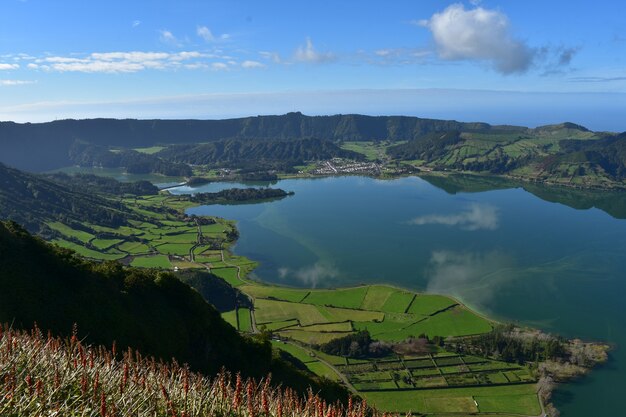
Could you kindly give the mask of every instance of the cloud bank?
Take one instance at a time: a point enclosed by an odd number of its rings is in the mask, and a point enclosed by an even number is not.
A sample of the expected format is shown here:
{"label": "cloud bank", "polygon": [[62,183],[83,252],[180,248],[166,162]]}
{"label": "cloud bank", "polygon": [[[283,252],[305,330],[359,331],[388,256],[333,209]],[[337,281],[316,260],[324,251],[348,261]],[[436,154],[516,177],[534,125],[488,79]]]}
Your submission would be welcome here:
{"label": "cloud bank", "polygon": [[434,14],[430,19],[418,22],[431,31],[439,57],[445,60],[461,60],[484,61],[490,63],[495,70],[503,74],[523,73],[529,70],[537,53],[525,43],[512,35],[508,17],[499,11],[489,10],[479,6],[468,10],[461,4],[453,4],[441,12]]}
{"label": "cloud bank", "polygon": [[464,230],[470,231],[483,230],[496,230],[499,225],[499,216],[498,209],[490,205],[474,203],[466,210],[459,213],[447,215],[428,215],[417,217],[408,222],[413,225],[442,225],[459,227]]}

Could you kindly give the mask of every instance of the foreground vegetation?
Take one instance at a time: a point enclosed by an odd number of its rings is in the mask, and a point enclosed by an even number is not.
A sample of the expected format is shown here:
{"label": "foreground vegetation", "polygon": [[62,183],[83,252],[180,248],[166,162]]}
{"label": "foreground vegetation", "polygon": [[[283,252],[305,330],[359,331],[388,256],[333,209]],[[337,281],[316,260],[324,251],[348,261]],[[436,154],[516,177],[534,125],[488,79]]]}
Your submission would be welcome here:
{"label": "foreground vegetation", "polygon": [[[78,336],[92,343],[111,346],[115,343],[120,350],[130,347],[164,360],[174,358],[181,363],[187,363],[191,369],[209,375],[218,372],[222,367],[248,376],[261,377],[271,372],[276,383],[282,383],[303,392],[310,386],[329,400],[346,399],[347,391],[338,385],[298,370],[299,362],[272,352],[270,344],[261,338],[243,337],[220,317],[219,312],[204,299],[200,293],[181,281],[194,283],[193,277],[184,276],[179,279],[172,272],[126,267],[116,262],[94,262],[83,259],[73,252],[44,242],[31,236],[16,223],[0,223],[0,322],[12,323],[17,328],[29,329],[34,322],[58,335],[69,335],[76,323],[79,330]],[[201,279],[219,279],[205,274]],[[198,285],[199,290],[203,291],[203,285]]]}
{"label": "foreground vegetation", "polygon": [[328,416],[339,417],[386,416],[366,407],[365,403],[349,401],[345,407],[338,403],[329,403],[311,391],[305,396],[285,387],[279,388],[272,387],[270,377],[258,380],[246,378],[223,371],[213,378],[208,378],[174,362],[164,363],[131,349],[121,352],[111,351],[104,348],[85,345],[74,335],[65,339],[43,336],[36,327],[30,334],[0,327],[0,416],[38,416],[47,415],[109,417],[120,416],[182,417],[209,416],[249,417],[258,416],[287,417],[309,417]]}

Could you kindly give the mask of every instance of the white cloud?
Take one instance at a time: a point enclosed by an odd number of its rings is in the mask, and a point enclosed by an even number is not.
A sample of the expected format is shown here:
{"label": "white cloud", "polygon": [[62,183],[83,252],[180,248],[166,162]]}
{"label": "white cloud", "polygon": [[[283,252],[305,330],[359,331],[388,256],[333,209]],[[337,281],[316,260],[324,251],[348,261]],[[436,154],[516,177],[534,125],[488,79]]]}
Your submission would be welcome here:
{"label": "white cloud", "polygon": [[49,56],[36,59],[34,63],[28,63],[27,68],[35,70],[66,72],[107,73],[131,73],[149,69],[162,70],[178,68],[184,61],[186,68],[193,69],[192,64],[199,64],[194,68],[200,68],[203,63],[199,61],[207,56],[199,51],[183,51],[175,53],[156,52],[130,51],[128,52],[115,52],[93,53],[83,57],[71,56]]}
{"label": "white cloud", "polygon": [[332,53],[328,52],[323,53],[316,51],[312,42],[310,38],[306,38],[306,44],[299,46],[296,50],[294,58],[298,61],[303,62],[320,63],[332,61],[336,58]]}
{"label": "white cloud", "polygon": [[216,62],[211,64],[211,67],[216,70],[226,70],[228,69],[228,65],[224,63],[220,62]]}
{"label": "white cloud", "polygon": [[19,68],[19,64],[0,63],[0,70],[14,70]]}
{"label": "white cloud", "polygon": [[226,33],[219,36],[215,36],[209,28],[205,26],[198,26],[196,32],[197,35],[207,42],[210,43],[227,40],[232,36]]}
{"label": "white cloud", "polygon": [[38,81],[28,80],[16,80],[4,79],[0,79],[0,86],[14,86],[25,85],[34,84]]}
{"label": "white cloud", "polygon": [[436,225],[457,226],[464,230],[472,231],[481,230],[496,230],[499,225],[499,216],[497,208],[489,205],[476,203],[471,205],[468,209],[462,212],[453,214],[445,215],[433,214],[435,215],[427,215],[414,218],[409,223],[413,225]]}
{"label": "white cloud", "polygon": [[281,63],[282,61],[280,56],[277,52],[261,51],[260,50],[259,55],[266,60],[270,60],[275,63]]}
{"label": "white cloud", "polygon": [[163,30],[159,31],[160,35],[159,39],[162,43],[174,46],[181,46],[182,42],[170,31],[166,30]]}
{"label": "white cloud", "polygon": [[258,68],[264,68],[267,66],[266,65],[257,61],[247,60],[241,64],[242,67],[247,69]]}
{"label": "white cloud", "polygon": [[208,27],[204,26],[199,26],[197,29],[197,35],[203,39],[207,42],[214,42],[216,39]]}
{"label": "white cloud", "polygon": [[132,27],[135,28],[141,25],[142,22],[139,20],[134,20],[132,23]]}
{"label": "white cloud", "polygon": [[461,4],[453,4],[440,13],[436,13],[428,20],[419,22],[419,24],[428,28],[432,33],[440,58],[447,60],[468,60],[489,62],[495,70],[503,74],[522,73],[531,68],[536,52],[522,41],[514,38],[511,32],[510,23],[506,15],[498,11],[478,7],[468,10]]}

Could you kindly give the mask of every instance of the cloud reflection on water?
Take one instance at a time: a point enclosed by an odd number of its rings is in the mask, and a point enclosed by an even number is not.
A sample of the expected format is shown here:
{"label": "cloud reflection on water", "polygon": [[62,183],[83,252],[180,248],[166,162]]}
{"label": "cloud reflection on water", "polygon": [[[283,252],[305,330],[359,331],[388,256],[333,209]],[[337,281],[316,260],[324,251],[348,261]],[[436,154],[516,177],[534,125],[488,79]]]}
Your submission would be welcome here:
{"label": "cloud reflection on water", "polygon": [[299,283],[311,288],[315,288],[324,282],[328,280],[337,278],[339,275],[339,271],[332,265],[320,262],[297,269],[293,269],[285,267],[278,268],[278,275],[280,279],[285,280],[294,279],[298,281]]}
{"label": "cloud reflection on water", "polygon": [[441,294],[446,294],[455,296],[474,306],[480,306],[484,308],[491,301],[507,278],[504,272],[511,269],[514,265],[514,259],[510,256],[498,251],[493,251],[484,253],[464,252],[442,250],[432,252],[430,260],[425,272],[427,280],[427,292]]}
{"label": "cloud reflection on water", "polygon": [[458,213],[445,215],[435,214],[420,216],[408,221],[412,225],[428,225],[433,224],[451,226],[457,226],[464,230],[470,231],[483,230],[496,230],[499,226],[499,213],[496,207],[486,204],[472,203],[467,210]]}

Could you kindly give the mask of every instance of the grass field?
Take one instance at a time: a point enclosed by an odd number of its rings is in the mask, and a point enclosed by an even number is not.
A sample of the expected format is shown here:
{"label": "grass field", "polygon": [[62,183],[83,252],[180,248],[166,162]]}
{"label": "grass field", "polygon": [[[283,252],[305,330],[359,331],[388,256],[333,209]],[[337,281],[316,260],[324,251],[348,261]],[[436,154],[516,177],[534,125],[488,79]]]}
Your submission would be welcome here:
{"label": "grass field", "polygon": [[[480,412],[521,414],[522,415],[539,415],[541,411],[533,383],[521,385],[443,389],[431,390],[364,392],[364,397],[372,404],[381,409],[395,412],[418,411],[422,413],[473,413]],[[474,404],[475,399],[478,406]]]}
{"label": "grass field", "polygon": [[[170,211],[164,211],[163,206],[178,211],[194,205],[188,201],[166,194],[127,198],[121,200],[128,208],[141,215],[143,220],[129,220],[129,224],[115,228],[86,223],[74,228],[59,222],[52,222],[47,225],[59,235],[53,241],[58,245],[74,250],[85,257],[98,260],[116,260],[128,257],[128,263],[137,267],[172,269],[219,267],[225,269],[218,274],[235,286],[243,284],[243,281],[238,281],[235,265],[240,267],[247,273],[257,265],[246,258],[232,256],[224,250],[225,262],[222,262],[222,250],[227,249],[230,243],[227,238],[227,233],[235,227],[232,221],[216,218],[213,224],[201,226],[205,237],[219,242],[220,248],[210,248],[207,242],[197,245],[199,239],[197,225],[192,221]],[[193,247],[198,258],[195,264],[190,262],[190,251]],[[170,262],[167,258],[175,256],[177,260]],[[105,237],[100,237],[102,233],[106,233]],[[206,255],[197,255],[206,252]]]}
{"label": "grass field", "polygon": [[151,268],[160,268],[167,269],[171,268],[171,264],[167,256],[163,255],[154,255],[156,256],[143,257],[139,257],[134,259],[131,263],[131,265],[136,267]]}
{"label": "grass field", "polygon": [[[305,349],[291,344],[274,341],[274,347],[287,351],[307,364],[307,368],[318,375],[336,379],[336,372],[342,373],[361,394],[380,409],[388,411],[405,412],[409,410],[434,415],[480,415],[484,413],[535,415],[540,411],[532,373],[523,366],[441,351],[432,356],[403,358],[392,356],[382,361],[373,359],[349,359],[328,355],[315,350],[315,357]],[[419,294],[382,285],[365,286],[334,290],[308,290],[265,285],[254,282],[247,282],[238,288],[253,297],[257,324],[272,332],[282,340],[290,340],[308,346],[317,345],[359,330],[368,330],[376,340],[401,341],[424,333],[430,337],[467,336],[492,331],[492,323],[461,305],[455,300],[441,295]],[[320,360],[335,366],[334,370]]]}

